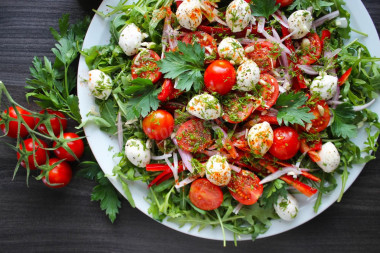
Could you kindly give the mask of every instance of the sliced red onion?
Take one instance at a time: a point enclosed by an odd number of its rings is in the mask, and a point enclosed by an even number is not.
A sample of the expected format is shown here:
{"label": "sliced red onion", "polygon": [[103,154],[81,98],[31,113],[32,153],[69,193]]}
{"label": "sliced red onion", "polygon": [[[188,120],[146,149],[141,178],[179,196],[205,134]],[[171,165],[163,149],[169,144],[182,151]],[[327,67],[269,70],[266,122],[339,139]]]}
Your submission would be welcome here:
{"label": "sliced red onion", "polygon": [[282,41],[275,38],[270,35],[264,30],[263,29],[262,33],[264,37],[268,39],[268,40],[278,44],[284,52],[288,53],[286,54],[291,54],[291,51],[284,45],[282,44],[284,43],[280,42]]}
{"label": "sliced red onion", "polygon": [[253,39],[243,38],[238,38],[237,40],[243,45],[247,45],[253,43],[261,41],[265,41],[265,39],[257,38]]}
{"label": "sliced red onion", "polygon": [[245,129],[245,130],[238,132],[234,134],[234,137],[238,139],[246,135],[246,134],[248,130],[249,129]]}
{"label": "sliced red onion", "polygon": [[356,111],[360,111],[365,109],[372,105],[375,101],[375,99],[374,99],[369,102],[363,105],[359,106],[353,106],[353,110]]}
{"label": "sliced red onion", "polygon": [[302,172],[299,168],[293,167],[285,167],[271,174],[260,181],[260,184],[264,184],[272,181],[277,179],[286,174],[291,173],[294,175],[298,175],[302,174]]}
{"label": "sliced red onion", "polygon": [[260,34],[261,33],[264,31],[265,23],[265,18],[263,17],[259,17],[258,25],[257,30]]}
{"label": "sliced red onion", "polygon": [[191,183],[196,180],[196,179],[200,177],[199,175],[194,175],[196,176],[190,176],[181,181],[176,184],[175,183],[175,188],[178,189],[183,187]]}
{"label": "sliced red onion", "polygon": [[170,168],[173,174],[174,178],[177,183],[178,180],[178,166],[177,168],[171,164],[171,163],[168,159],[167,157],[163,158],[165,159],[165,161]]}
{"label": "sliced red onion", "polygon": [[319,75],[319,72],[315,71],[313,67],[314,66],[308,65],[297,65],[297,67],[303,71],[305,73],[309,75]]}
{"label": "sliced red onion", "polygon": [[179,167],[178,166],[178,158],[177,153],[173,153],[173,160],[174,166],[177,170],[177,172]]}
{"label": "sliced red onion", "polygon": [[172,157],[172,155],[170,152],[169,154],[165,154],[160,156],[151,156],[151,159],[154,160],[165,160],[163,159]]}
{"label": "sliced red onion", "polygon": [[339,48],[333,51],[334,52],[325,51],[324,56],[325,58],[330,59],[334,57],[340,53],[342,49]]}
{"label": "sliced red onion", "polygon": [[223,142],[228,138],[228,134],[220,127],[216,125],[213,125],[212,128],[215,132],[216,131],[218,130],[222,132],[223,134]]}
{"label": "sliced red onion", "polygon": [[322,25],[327,21],[331,20],[339,16],[340,14],[338,10],[336,11],[335,11],[324,16],[318,19],[313,22],[313,26],[318,27]]}
{"label": "sliced red onion", "polygon": [[278,16],[280,16],[283,21],[287,24],[289,23],[287,18],[284,14],[284,13],[279,10],[276,11],[276,12]]}
{"label": "sliced red onion", "polygon": [[307,153],[308,152],[303,152],[305,153],[302,153],[300,157],[299,156],[297,163],[296,161],[295,167],[299,168],[301,163],[303,159]]}
{"label": "sliced red onion", "polygon": [[283,86],[279,85],[279,92],[281,93],[285,93],[287,91]]}
{"label": "sliced red onion", "polygon": [[330,105],[339,105],[343,103],[342,101],[334,101],[331,100],[327,101],[327,104]]}
{"label": "sliced red onion", "polygon": [[286,36],[281,39],[281,42],[283,42],[295,34],[297,31],[294,31],[290,33]]}
{"label": "sliced red onion", "polygon": [[289,28],[289,26],[287,22],[285,22],[279,17],[275,14],[272,14],[272,17],[277,21],[283,26],[286,28]]}
{"label": "sliced red onion", "polygon": [[272,31],[274,38],[280,41],[281,41],[281,39],[279,35],[276,30],[276,28],[275,30],[273,26],[272,29]]}
{"label": "sliced red onion", "polygon": [[210,157],[215,155],[219,154],[219,152],[215,150],[205,150],[201,152],[203,153]]}
{"label": "sliced red onion", "polygon": [[[331,100],[333,101],[337,101],[339,100],[340,92],[340,87],[341,86],[337,85],[337,90],[334,96]],[[336,108],[337,104],[333,104],[332,107],[334,109]]]}
{"label": "sliced red onion", "polygon": [[233,165],[231,164],[229,164],[229,167],[234,171],[238,173],[242,172],[241,171],[241,168]]}
{"label": "sliced red onion", "polygon": [[240,203],[233,209],[233,211],[232,212],[237,215],[241,209],[244,205]]}
{"label": "sliced red onion", "polygon": [[313,7],[311,6],[307,8],[307,12],[308,10],[311,14],[313,11]]}
{"label": "sliced red onion", "polygon": [[184,166],[192,173],[194,171],[191,164],[191,160],[193,157],[191,153],[187,151],[181,149],[178,145],[176,138],[172,138],[173,143],[174,143],[178,150],[178,152],[182,160]]}
{"label": "sliced red onion", "polygon": [[119,112],[117,116],[117,129],[118,145],[121,152],[123,148],[123,132],[122,123],[121,112]]}

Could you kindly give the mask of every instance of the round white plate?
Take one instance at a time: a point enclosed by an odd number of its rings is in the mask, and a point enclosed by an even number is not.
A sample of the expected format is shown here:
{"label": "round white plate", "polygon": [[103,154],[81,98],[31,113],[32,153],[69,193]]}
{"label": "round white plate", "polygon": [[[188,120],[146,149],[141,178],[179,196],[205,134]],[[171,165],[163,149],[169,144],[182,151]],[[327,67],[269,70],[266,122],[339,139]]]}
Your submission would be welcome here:
{"label": "round white plate", "polygon": [[[267,237],[281,233],[296,227],[306,222],[315,217],[326,209],[337,200],[341,189],[341,178],[337,176],[338,185],[332,193],[323,197],[322,205],[320,207],[318,213],[314,213],[313,208],[315,197],[307,198],[300,195],[296,196],[299,201],[300,207],[299,215],[292,222],[287,222],[280,220],[273,221],[270,229],[264,234],[259,236],[259,238]],[[116,138],[109,135],[103,132],[94,124],[89,123],[84,128],[88,142],[97,161],[106,175],[112,175],[112,170],[118,161],[113,158],[114,154],[119,150]],[[352,33],[352,39],[359,38],[362,43],[367,46],[373,55],[380,56],[380,44],[378,35],[375,27],[367,11],[361,1],[347,1],[346,7],[352,15],[351,22],[351,27],[370,35],[366,38]],[[89,70],[85,62],[84,57],[80,58],[78,73],[78,92],[80,112],[83,120],[87,119],[88,112],[97,108],[95,104],[94,98],[90,93],[88,88],[83,80],[87,80]],[[83,48],[89,48],[95,45],[104,45],[108,44],[110,39],[109,26],[110,18],[104,19],[97,15],[95,15],[88,30],[84,41]],[[195,236],[210,239],[223,240],[223,236],[220,228],[213,229],[209,226],[200,232],[195,228],[189,232],[190,225],[186,225],[180,228],[177,224],[166,221],[162,221],[164,225],[181,232]],[[149,205],[144,198],[148,192],[146,184],[139,182],[130,182],[129,186],[138,209],[149,216],[148,211]],[[350,171],[346,187],[347,190],[363,169],[364,164],[360,165],[355,165]],[[107,6],[114,6],[120,1],[116,0],[104,0],[98,10],[106,13],[113,10]],[[353,141],[360,147],[364,147],[365,136],[365,132],[363,128],[359,132],[358,137]],[[122,187],[120,182],[111,176],[110,180],[119,192],[124,195]],[[380,111],[380,101],[377,100],[370,108],[379,114]],[[250,235],[242,235],[239,240],[251,240]],[[227,231],[226,240],[233,240],[233,234]]]}

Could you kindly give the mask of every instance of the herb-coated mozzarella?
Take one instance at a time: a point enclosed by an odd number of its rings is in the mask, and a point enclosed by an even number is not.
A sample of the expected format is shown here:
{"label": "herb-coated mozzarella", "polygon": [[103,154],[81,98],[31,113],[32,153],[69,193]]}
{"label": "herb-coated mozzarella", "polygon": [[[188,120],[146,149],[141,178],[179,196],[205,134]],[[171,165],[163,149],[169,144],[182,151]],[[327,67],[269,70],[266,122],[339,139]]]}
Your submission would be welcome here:
{"label": "herb-coated mozzarella", "polygon": [[236,64],[240,64],[245,60],[244,49],[240,43],[240,42],[233,38],[229,37],[223,39],[220,43],[218,47],[218,53],[220,57],[229,61],[234,65]]}
{"label": "herb-coated mozzarella", "polygon": [[142,41],[147,37],[147,35],[141,32],[140,28],[139,28],[133,23],[131,23],[126,26],[122,31],[119,38],[119,45],[127,56],[131,56],[136,54],[141,45]]}
{"label": "herb-coated mozzarella", "polygon": [[201,24],[202,20],[202,14],[200,2],[199,0],[185,0],[178,8],[176,12],[176,16],[180,25],[185,28],[190,30],[194,30]]}
{"label": "herb-coated mozzarella", "polygon": [[310,87],[310,91],[312,95],[317,95],[321,98],[325,100],[328,100],[332,98],[336,94],[338,85],[338,78],[334,76],[328,75],[325,73],[321,73],[323,74],[319,76],[314,79]]}
{"label": "herb-coated mozzarella", "polygon": [[288,19],[289,26],[289,30],[292,34],[293,32],[292,38],[295,39],[300,39],[307,35],[310,31],[312,24],[313,19],[312,16],[311,12],[310,12],[306,10],[299,10],[294,12],[293,12]]}
{"label": "herb-coated mozzarella", "polygon": [[297,216],[299,208],[298,202],[293,196],[288,193],[286,198],[282,197],[284,196],[279,196],[276,203],[274,204],[274,208],[276,212],[280,218],[286,221],[290,221],[294,219]]}
{"label": "herb-coated mozzarella", "polygon": [[268,152],[273,143],[273,131],[269,123],[265,121],[266,122],[256,124],[252,126],[248,133],[247,138],[248,144],[254,154],[259,155],[263,155]]}
{"label": "herb-coated mozzarella", "polygon": [[339,166],[340,160],[340,155],[336,147],[333,143],[329,142],[326,143],[322,145],[322,149],[318,152],[319,158],[320,156],[320,161],[316,162],[319,167],[324,171],[327,173],[331,173],[332,172]]}
{"label": "herb-coated mozzarella", "polygon": [[238,67],[237,74],[237,80],[236,84],[234,88],[235,89],[243,91],[251,91],[253,90],[260,79],[260,70],[258,66],[255,62],[251,60],[247,60],[242,64]]}
{"label": "herb-coated mozzarella", "polygon": [[126,142],[125,149],[125,153],[129,161],[136,166],[140,167],[144,167],[150,162],[151,156],[150,151],[144,144],[142,140],[138,139],[130,139]]}
{"label": "herb-coated mozzarella", "polygon": [[98,98],[99,99],[106,100],[109,96],[111,94],[113,85],[112,80],[108,75],[101,71],[96,69],[89,71],[88,76],[89,74],[88,85],[89,89],[94,97]]}
{"label": "herb-coated mozzarella", "polygon": [[212,120],[220,117],[222,112],[221,106],[217,98],[209,94],[200,94],[202,95],[197,95],[192,98],[189,102],[186,109],[192,115],[201,119],[208,120]]}
{"label": "herb-coated mozzarella", "polygon": [[214,184],[220,186],[226,186],[230,182],[231,176],[231,168],[230,168],[226,158],[219,155],[215,155],[210,157],[206,164],[206,176],[209,181]]}
{"label": "herb-coated mozzarella", "polygon": [[246,1],[242,0],[234,0],[228,5],[226,13],[226,21],[228,26],[231,30],[233,32],[239,32],[243,30],[243,29],[247,27],[252,17],[251,14],[251,10],[249,5]]}

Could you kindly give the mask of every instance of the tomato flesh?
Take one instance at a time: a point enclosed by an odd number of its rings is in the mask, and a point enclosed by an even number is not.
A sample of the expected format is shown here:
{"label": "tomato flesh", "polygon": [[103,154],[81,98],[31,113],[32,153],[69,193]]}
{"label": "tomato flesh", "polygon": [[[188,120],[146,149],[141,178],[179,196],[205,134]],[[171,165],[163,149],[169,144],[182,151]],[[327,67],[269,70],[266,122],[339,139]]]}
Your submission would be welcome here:
{"label": "tomato flesh", "polygon": [[207,89],[211,92],[216,92],[220,94],[220,95],[224,95],[231,91],[236,82],[236,73],[235,69],[231,63],[225,60],[216,60],[211,63],[207,68],[204,75],[204,82]]}
{"label": "tomato flesh", "polygon": [[[43,183],[49,187],[52,188],[61,188],[65,186],[71,181],[72,175],[72,171],[70,166],[67,162],[63,161],[57,165],[52,169],[48,172],[48,175],[50,184],[49,185],[45,177],[42,178]],[[51,166],[56,163],[60,161],[59,159],[55,158],[51,158],[49,161],[49,165]],[[56,184],[57,185],[52,185],[52,184]]]}
{"label": "tomato flesh", "polygon": [[280,126],[282,127],[276,128],[273,132],[273,143],[270,149],[269,150],[270,154],[271,154],[278,159],[282,160],[286,160],[290,159],[295,156],[300,148],[300,145],[299,136],[296,130],[295,131],[292,127],[284,126]]}
{"label": "tomato flesh", "polygon": [[217,186],[213,184],[205,178],[201,178],[194,181],[191,185],[189,193],[189,197],[192,204],[193,204],[198,208],[202,210],[208,211],[216,209],[222,204],[223,200],[223,193],[221,189]]}
{"label": "tomato flesh", "polygon": [[[40,140],[41,145],[36,141],[34,142],[32,138],[31,138],[24,140],[25,150],[30,152],[34,150],[34,156],[33,153],[27,157],[28,161],[29,167],[30,170],[34,170],[37,168],[36,165],[41,165],[45,164],[47,160],[48,155],[48,151],[45,149],[49,147],[48,146],[44,141]],[[27,167],[25,160],[23,160],[22,162],[21,160],[21,164],[24,168],[28,168]],[[23,146],[20,142],[19,149],[23,151]],[[20,159],[21,156],[19,152],[17,152],[17,159]],[[37,163],[35,165],[34,159]]]}
{"label": "tomato flesh", "polygon": [[[62,128],[62,131],[65,131],[67,127],[67,120],[62,112],[56,111],[49,109],[45,110],[40,111],[40,114],[44,114],[46,113],[57,116],[51,119],[50,120],[51,127],[54,134],[56,136],[60,134]],[[49,135],[47,127],[45,124],[42,123],[37,127],[40,132],[44,134]],[[38,124],[39,120],[40,119],[36,119],[36,123]]]}
{"label": "tomato flesh", "polygon": [[[17,106],[14,107],[8,107],[10,108],[4,110],[4,114],[9,116],[11,118],[17,119],[18,117],[15,108],[26,123],[29,127],[33,129],[36,125],[35,118],[27,115],[31,115],[32,114],[18,106]],[[17,138],[18,134],[18,130],[19,124],[16,120],[11,120],[9,123],[9,128],[7,133],[7,137],[8,136],[12,138]],[[19,135],[23,138],[27,136],[28,132],[24,124],[21,124],[20,129]],[[5,124],[0,124],[0,128],[4,133],[6,132],[6,128]],[[9,113],[8,115],[8,111],[9,109]]]}
{"label": "tomato flesh", "polygon": [[[68,148],[74,153],[76,157],[72,155],[62,147],[57,148],[53,151],[56,156],[60,159],[63,159],[67,161],[76,161],[76,160],[81,158],[83,154],[84,150],[84,144],[82,140],[83,139],[79,139],[72,141],[68,141],[67,144]],[[80,137],[77,134],[73,133],[64,133],[62,136],[63,139],[68,140],[78,138]],[[53,147],[57,147],[57,142],[53,142]]]}
{"label": "tomato flesh", "polygon": [[174,88],[174,85],[172,80],[170,79],[165,79],[162,85],[162,89],[160,93],[159,93],[157,97],[161,102],[165,102],[173,99],[176,98],[182,94],[184,92]]}
{"label": "tomato flesh", "polygon": [[285,7],[290,5],[295,1],[293,0],[276,0],[276,3],[281,5],[281,7]]}
{"label": "tomato flesh", "polygon": [[272,76],[269,74],[265,73],[260,76],[260,80],[264,81],[267,84],[261,84],[259,81],[261,96],[263,100],[264,104],[264,105],[257,108],[257,109],[261,111],[264,110],[271,108],[276,102],[279,95],[279,86],[277,80]]}
{"label": "tomato flesh", "polygon": [[159,70],[157,63],[160,59],[160,57],[157,53],[152,50],[144,50],[135,56],[132,62],[131,71],[132,77],[133,79],[140,78],[150,79],[153,83],[155,83],[161,78],[162,74]]}
{"label": "tomato flesh", "polygon": [[261,73],[264,73],[269,71],[277,67],[277,58],[279,57],[280,53],[280,52],[279,48],[268,41],[258,41],[250,44],[245,47],[245,51],[250,53],[246,53],[247,58],[252,60],[257,64],[261,71]]}
{"label": "tomato flesh", "polygon": [[252,172],[243,169],[240,173],[232,172],[231,180],[228,185],[228,189],[234,199],[240,203],[244,205],[251,205],[255,204],[262,194],[263,192],[263,185],[260,184],[260,179]]}
{"label": "tomato flesh", "polygon": [[212,143],[210,130],[204,127],[203,122],[197,119],[191,119],[180,126],[176,134],[176,139],[179,147],[187,151],[192,152],[202,151],[208,147]]}
{"label": "tomato flesh", "polygon": [[320,132],[324,130],[328,127],[330,120],[330,110],[328,105],[327,105],[326,101],[322,100],[318,100],[310,109],[310,112],[314,114],[315,119],[311,120],[311,122],[312,126],[310,128],[306,128],[306,131],[310,133],[315,133]]}
{"label": "tomato flesh", "polygon": [[205,32],[199,31],[195,32],[188,33],[183,37],[182,42],[189,44],[200,43],[201,47],[205,48],[205,63],[209,63],[217,58],[217,45],[216,41],[212,36]]}
{"label": "tomato flesh", "polygon": [[310,42],[310,46],[301,50],[301,54],[298,59],[298,64],[305,65],[310,65],[314,63],[321,57],[323,46],[322,42],[320,38],[317,33],[310,33],[303,39],[308,39]]}
{"label": "tomato flesh", "polygon": [[172,115],[168,112],[160,109],[155,111],[151,113],[146,117],[143,120],[142,124],[144,133],[151,139],[158,140],[156,141],[167,139],[165,138],[171,137],[170,136],[174,129],[174,119]]}
{"label": "tomato flesh", "polygon": [[222,118],[226,121],[230,123],[239,123],[245,121],[252,113],[257,107],[258,103],[251,98],[249,97],[244,96],[244,94],[240,93],[231,93],[223,97],[222,103],[223,111],[224,112]]}

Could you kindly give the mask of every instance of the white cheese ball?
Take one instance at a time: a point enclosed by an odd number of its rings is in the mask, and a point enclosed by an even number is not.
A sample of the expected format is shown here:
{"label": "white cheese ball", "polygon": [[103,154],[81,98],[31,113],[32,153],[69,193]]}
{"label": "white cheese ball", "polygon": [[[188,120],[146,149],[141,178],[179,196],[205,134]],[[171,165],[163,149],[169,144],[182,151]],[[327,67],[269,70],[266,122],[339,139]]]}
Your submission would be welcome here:
{"label": "white cheese ball", "polygon": [[146,35],[141,32],[140,28],[138,28],[133,22],[132,24],[128,24],[122,31],[119,38],[119,45],[127,56],[132,56],[136,54],[141,46],[142,41],[143,41],[146,36]]}
{"label": "white cheese ball", "polygon": [[228,26],[231,30],[233,32],[239,32],[245,29],[248,25],[252,17],[251,14],[251,10],[249,5],[246,1],[242,0],[234,0],[228,5],[226,13],[226,21]]}
{"label": "white cheese ball", "polygon": [[235,89],[242,91],[251,91],[253,90],[260,79],[260,70],[258,66],[255,62],[251,60],[247,60],[242,64],[238,67],[237,74],[237,80],[236,84],[234,88]]}
{"label": "white cheese ball", "polygon": [[254,154],[263,156],[263,155],[267,153],[273,143],[273,131],[269,123],[265,121],[266,122],[256,124],[252,126],[248,133],[247,138],[248,144]]}
{"label": "white cheese ball", "polygon": [[238,65],[242,63],[245,59],[244,49],[240,43],[240,42],[233,38],[229,37],[227,37],[221,41],[218,47],[218,53],[220,57],[231,62],[232,65],[238,64]]}
{"label": "white cheese ball", "polygon": [[178,8],[176,12],[176,16],[180,25],[185,28],[194,31],[201,24],[202,20],[202,12],[200,2],[199,0],[186,0],[182,2],[182,3]]}
{"label": "white cheese ball", "polygon": [[329,142],[326,143],[322,145],[322,149],[318,152],[318,154],[321,160],[315,163],[317,163],[317,164],[324,172],[329,173],[333,172],[336,168],[338,168],[340,161],[340,155],[336,147],[333,143]]}
{"label": "white cheese ball", "polygon": [[90,89],[92,95],[97,98],[100,99],[105,100],[108,98],[112,91],[113,84],[112,79],[108,75],[101,71],[96,69],[89,71],[88,75],[89,75],[88,83],[89,91]]}
{"label": "white cheese ball", "polygon": [[307,35],[309,33],[312,26],[312,22],[313,20],[311,12],[310,12],[306,10],[300,10],[293,12],[288,19],[289,26],[289,30],[291,33],[295,32],[292,36],[293,39],[300,39]]}
{"label": "white cheese ball", "polygon": [[321,74],[323,75],[317,77],[313,80],[311,85],[310,87],[310,91],[312,95],[316,95],[320,96],[321,99],[328,100],[334,97],[337,91],[338,85],[338,77],[325,74]]}
{"label": "white cheese ball", "polygon": [[204,93],[206,94],[197,95],[192,98],[189,102],[186,108],[189,113],[194,116],[201,119],[207,120],[211,120],[219,118],[221,116],[222,112],[221,106],[218,100],[218,99],[211,95]]}
{"label": "white cheese ball", "polygon": [[299,209],[298,201],[291,195],[288,193],[286,198],[282,197],[284,196],[279,196],[276,203],[274,204],[274,208],[276,212],[280,218],[286,221],[291,221],[297,216]]}
{"label": "white cheese ball", "polygon": [[206,176],[209,181],[214,184],[220,186],[226,186],[230,182],[231,176],[231,168],[230,168],[226,158],[219,155],[215,155],[210,157],[206,164]]}
{"label": "white cheese ball", "polygon": [[125,153],[129,161],[136,166],[140,167],[144,167],[148,164],[149,164],[151,157],[150,151],[144,144],[142,140],[138,139],[130,139],[126,142],[125,149]]}

